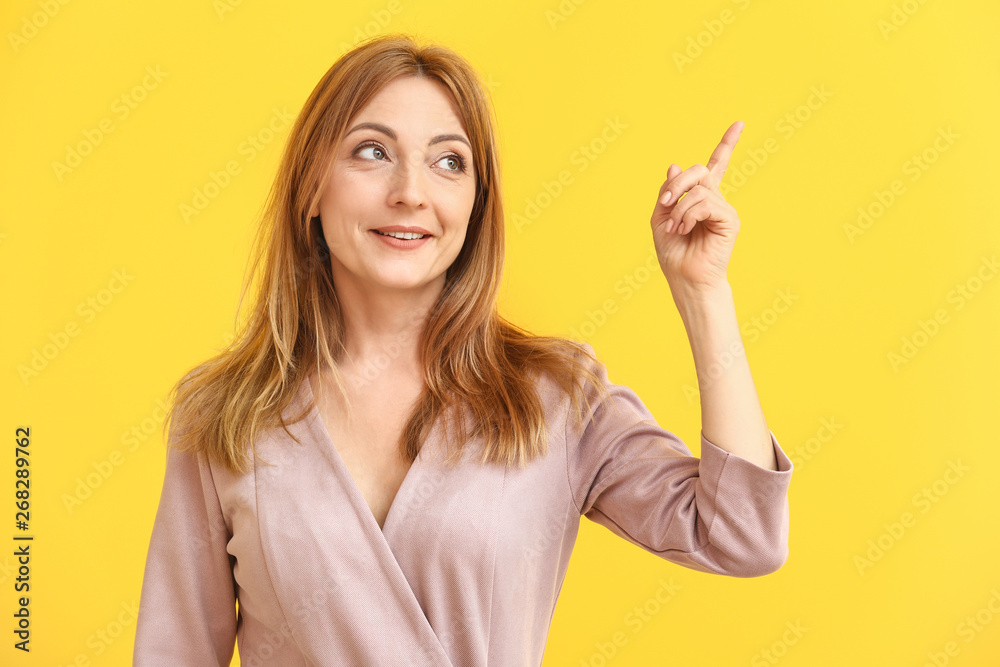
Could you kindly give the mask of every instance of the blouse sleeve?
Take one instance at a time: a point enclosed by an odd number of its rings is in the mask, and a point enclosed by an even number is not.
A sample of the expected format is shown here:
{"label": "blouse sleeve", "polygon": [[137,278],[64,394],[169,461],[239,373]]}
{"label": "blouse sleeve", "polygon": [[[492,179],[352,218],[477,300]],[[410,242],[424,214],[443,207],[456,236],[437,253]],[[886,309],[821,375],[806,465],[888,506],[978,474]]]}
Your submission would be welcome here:
{"label": "blouse sleeve", "polygon": [[[701,458],[696,458],[677,436],[661,427],[633,390],[609,381],[605,364],[590,365],[611,396],[603,401],[592,384],[585,385],[591,408],[582,403],[583,421],[570,409],[566,426],[567,470],[571,491],[580,514],[644,549],[667,560],[695,570],[738,577],[754,577],[774,572],[787,561],[789,518],[787,492],[794,467],[769,430],[778,470],[769,470],[725,450],[701,436]],[[592,354],[592,346],[583,344]]]}
{"label": "blouse sleeve", "polygon": [[227,545],[231,537],[223,516],[210,467],[205,454],[179,450],[171,446],[167,450],[167,460],[162,490],[153,526],[144,573],[137,623],[132,665],[139,667],[229,665],[233,656],[237,625],[236,586]]}

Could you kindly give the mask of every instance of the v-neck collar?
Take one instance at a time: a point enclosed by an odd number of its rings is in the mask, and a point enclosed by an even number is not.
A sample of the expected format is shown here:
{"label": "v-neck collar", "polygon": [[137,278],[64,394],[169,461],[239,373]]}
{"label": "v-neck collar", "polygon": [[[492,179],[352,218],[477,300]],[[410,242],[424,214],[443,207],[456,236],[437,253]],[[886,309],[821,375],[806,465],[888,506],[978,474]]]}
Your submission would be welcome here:
{"label": "v-neck collar", "polygon": [[[380,642],[391,641],[394,649],[415,657],[413,664],[451,666],[450,660],[390,546],[394,526],[405,518],[395,505],[407,502],[413,482],[410,478],[421,471],[415,460],[391,505],[383,532],[335,448],[321,419],[307,377],[285,414],[287,419],[300,414],[305,400],[313,402],[303,419],[287,425],[289,430],[301,443],[296,443],[279,427],[266,433],[261,441],[262,459],[274,465],[253,465],[258,530],[265,566],[294,642],[315,662],[331,644],[350,647],[371,664],[377,664]],[[311,606],[312,614],[302,614],[303,601],[323,589],[356,602],[363,599],[376,605],[354,620],[337,617],[346,610],[338,606]],[[391,639],[381,635],[391,628]]]}
{"label": "v-neck collar", "polygon": [[[339,452],[319,411],[309,375],[302,382],[305,386],[305,400],[311,405],[307,418],[310,419],[320,437],[321,445],[329,456],[335,468],[342,478],[354,505],[356,506],[360,514],[366,515],[364,522],[374,527],[388,544],[393,526],[400,520],[395,515],[405,511],[405,497],[413,483],[411,479],[418,474],[424,446],[411,464],[391,503],[382,527],[379,527],[378,522]],[[403,504],[403,508],[397,507]]]}

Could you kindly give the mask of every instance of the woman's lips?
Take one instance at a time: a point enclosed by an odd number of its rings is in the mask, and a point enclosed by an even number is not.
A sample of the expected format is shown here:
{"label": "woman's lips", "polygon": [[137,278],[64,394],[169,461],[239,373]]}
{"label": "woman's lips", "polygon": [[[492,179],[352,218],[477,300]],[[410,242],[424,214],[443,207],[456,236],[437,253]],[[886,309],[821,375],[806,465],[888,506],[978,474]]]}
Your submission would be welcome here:
{"label": "woman's lips", "polygon": [[414,249],[419,247],[426,243],[431,237],[429,234],[421,238],[413,239],[401,239],[381,233],[375,230],[371,230],[371,233],[377,237],[382,242],[388,246],[398,249]]}

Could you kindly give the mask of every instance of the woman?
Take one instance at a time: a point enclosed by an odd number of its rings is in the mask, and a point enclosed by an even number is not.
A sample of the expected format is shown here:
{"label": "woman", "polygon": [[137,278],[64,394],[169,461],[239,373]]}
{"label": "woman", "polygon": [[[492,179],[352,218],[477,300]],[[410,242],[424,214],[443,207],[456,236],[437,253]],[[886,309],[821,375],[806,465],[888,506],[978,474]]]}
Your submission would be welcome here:
{"label": "woman", "polygon": [[732,354],[741,340],[725,270],[740,221],[717,189],[741,127],[734,123],[706,166],[670,167],[651,220],[658,256],[692,343],[702,391],[702,459],[658,423],[633,391],[611,382],[590,345],[532,335],[499,317],[495,306],[503,267],[504,232],[497,151],[489,101],[472,67],[455,53],[396,35],[372,39],[343,56],[318,83],[292,128],[265,214],[253,274],[262,269],[251,317],[229,349],[190,372],[175,387],[166,470],[144,575],[134,654],[134,665],[228,665],[237,639],[242,665],[538,665],[582,515],[652,553],[688,568],[746,578],[777,570],[787,559],[789,461],[764,421],[745,356]]}

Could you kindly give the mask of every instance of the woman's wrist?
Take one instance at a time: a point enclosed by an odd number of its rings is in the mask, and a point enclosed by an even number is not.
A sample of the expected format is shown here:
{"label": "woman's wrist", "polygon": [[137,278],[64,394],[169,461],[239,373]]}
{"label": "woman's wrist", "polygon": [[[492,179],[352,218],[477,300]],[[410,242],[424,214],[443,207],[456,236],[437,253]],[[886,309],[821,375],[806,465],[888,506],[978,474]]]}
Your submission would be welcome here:
{"label": "woman's wrist", "polygon": [[671,285],[671,291],[675,304],[689,334],[692,333],[691,329],[707,323],[716,315],[731,310],[735,311],[735,305],[732,287],[727,281],[714,286],[697,288],[684,286],[675,288]]}

